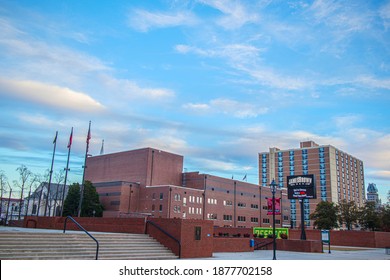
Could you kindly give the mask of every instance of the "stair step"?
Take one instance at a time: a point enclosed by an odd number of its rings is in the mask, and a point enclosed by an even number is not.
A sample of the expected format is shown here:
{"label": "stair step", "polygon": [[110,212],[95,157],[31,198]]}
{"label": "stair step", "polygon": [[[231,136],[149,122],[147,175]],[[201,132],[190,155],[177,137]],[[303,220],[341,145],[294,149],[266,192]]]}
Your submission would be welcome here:
{"label": "stair step", "polygon": [[[95,259],[96,249],[96,243],[90,237],[83,233],[68,232],[64,233],[20,232],[0,232],[0,260],[46,260],[65,259],[72,260]],[[142,234],[136,234],[94,233],[92,234],[99,242],[99,259],[109,259],[113,260],[118,259],[141,259],[177,259],[178,257],[165,247],[150,236]]]}

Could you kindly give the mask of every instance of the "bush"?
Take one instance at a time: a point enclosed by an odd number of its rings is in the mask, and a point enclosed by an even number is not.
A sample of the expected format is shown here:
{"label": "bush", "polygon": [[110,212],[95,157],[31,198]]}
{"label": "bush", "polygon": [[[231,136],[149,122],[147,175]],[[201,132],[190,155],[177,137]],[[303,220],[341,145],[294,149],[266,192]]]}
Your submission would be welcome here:
{"label": "bush", "polygon": [[281,233],[280,236],[282,239],[288,239],[288,238],[287,234],[283,233]]}

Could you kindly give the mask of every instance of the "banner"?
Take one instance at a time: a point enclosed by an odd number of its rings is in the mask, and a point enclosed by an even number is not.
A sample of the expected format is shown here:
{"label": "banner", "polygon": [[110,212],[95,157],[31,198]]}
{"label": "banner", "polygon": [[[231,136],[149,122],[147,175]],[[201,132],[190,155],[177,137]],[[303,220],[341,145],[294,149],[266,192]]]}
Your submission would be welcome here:
{"label": "banner", "polygon": [[[267,198],[267,202],[268,210],[267,215],[273,215],[273,208],[272,204],[273,199],[271,198]],[[275,198],[275,215],[279,215],[281,214],[280,207],[280,198]]]}
{"label": "banner", "polygon": [[[255,234],[260,238],[266,238],[271,235],[273,234],[273,228],[269,227],[270,228],[260,227],[254,227],[253,230],[253,234]],[[283,237],[287,238],[289,234],[289,232],[288,228],[275,228],[275,232],[276,238],[283,238]]]}

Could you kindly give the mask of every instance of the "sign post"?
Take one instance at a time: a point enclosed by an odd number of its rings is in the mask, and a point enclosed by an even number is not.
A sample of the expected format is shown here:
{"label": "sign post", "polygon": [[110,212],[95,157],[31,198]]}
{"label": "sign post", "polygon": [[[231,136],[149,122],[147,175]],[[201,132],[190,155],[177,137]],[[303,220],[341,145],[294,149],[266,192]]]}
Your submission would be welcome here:
{"label": "sign post", "polygon": [[329,255],[331,253],[330,246],[330,231],[328,230],[321,230],[321,234],[322,246],[322,250],[324,253],[323,247],[324,243],[327,243],[328,245],[328,251]]}
{"label": "sign post", "polygon": [[316,199],[315,176],[312,174],[310,175],[287,176],[288,199],[298,199],[300,203],[301,219],[301,240],[306,240],[305,226],[304,219],[304,199]]}

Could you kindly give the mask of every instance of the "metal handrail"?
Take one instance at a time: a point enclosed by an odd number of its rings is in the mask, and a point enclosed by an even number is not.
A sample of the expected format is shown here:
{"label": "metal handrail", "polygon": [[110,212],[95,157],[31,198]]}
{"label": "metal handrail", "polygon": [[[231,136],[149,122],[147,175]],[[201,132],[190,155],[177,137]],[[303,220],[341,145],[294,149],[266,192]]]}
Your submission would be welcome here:
{"label": "metal handrail", "polygon": [[146,223],[145,230],[145,234],[147,234],[148,224],[150,224],[152,225],[167,236],[169,237],[176,242],[179,246],[179,258],[181,258],[181,242],[176,238],[169,233],[163,229],[158,225],[155,223],[151,221],[147,220]]}
{"label": "metal handrail", "polygon": [[98,260],[99,242],[86,230],[72,217],[71,216],[67,216],[64,222],[64,226],[63,233],[65,233],[66,229],[67,220],[69,219],[73,221],[79,229],[84,231],[87,235],[95,241],[97,246],[96,249],[96,258],[94,259]]}
{"label": "metal handrail", "polygon": [[255,243],[254,250],[258,250],[259,249],[267,246],[273,243],[273,240],[270,241],[266,242],[268,241],[256,242],[255,240]]}

